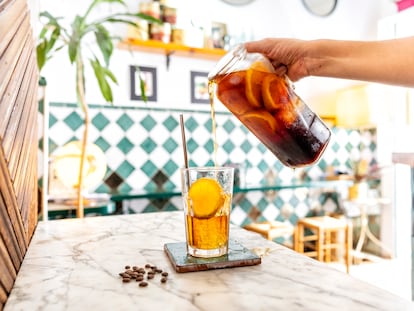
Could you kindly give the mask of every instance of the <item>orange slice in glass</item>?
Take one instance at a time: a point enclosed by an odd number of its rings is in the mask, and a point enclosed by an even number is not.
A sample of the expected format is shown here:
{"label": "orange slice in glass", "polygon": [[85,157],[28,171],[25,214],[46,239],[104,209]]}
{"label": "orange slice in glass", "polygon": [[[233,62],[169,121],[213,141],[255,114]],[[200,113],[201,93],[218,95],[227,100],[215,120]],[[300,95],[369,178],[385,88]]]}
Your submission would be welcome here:
{"label": "orange slice in glass", "polygon": [[274,111],[281,108],[284,104],[288,103],[289,99],[288,95],[287,88],[283,79],[275,75],[268,75],[263,79],[262,88],[261,90],[264,103],[266,109],[270,111]]}
{"label": "orange slice in glass", "polygon": [[247,126],[251,128],[256,132],[260,133],[264,132],[269,133],[273,133],[278,129],[277,123],[273,116],[265,110],[259,110],[257,111],[249,112],[245,114],[240,118],[243,123]]}
{"label": "orange slice in glass", "polygon": [[206,177],[202,177],[194,182],[190,187],[188,194],[191,204],[193,212],[195,217],[200,218],[208,218],[214,216],[218,210],[222,207],[225,197],[222,188],[218,182],[214,179]]}

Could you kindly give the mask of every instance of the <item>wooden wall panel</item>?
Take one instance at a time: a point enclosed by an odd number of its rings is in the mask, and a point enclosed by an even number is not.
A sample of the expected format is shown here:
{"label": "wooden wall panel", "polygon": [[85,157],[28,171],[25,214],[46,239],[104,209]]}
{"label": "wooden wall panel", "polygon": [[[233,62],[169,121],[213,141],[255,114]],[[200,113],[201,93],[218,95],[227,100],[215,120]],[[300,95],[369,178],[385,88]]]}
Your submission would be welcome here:
{"label": "wooden wall panel", "polygon": [[35,52],[35,44],[30,25],[30,16],[26,0],[2,0],[0,4],[0,144],[0,311],[3,309],[25,255],[32,236],[37,224],[38,207],[37,186],[37,118],[38,105],[37,101],[38,73]]}

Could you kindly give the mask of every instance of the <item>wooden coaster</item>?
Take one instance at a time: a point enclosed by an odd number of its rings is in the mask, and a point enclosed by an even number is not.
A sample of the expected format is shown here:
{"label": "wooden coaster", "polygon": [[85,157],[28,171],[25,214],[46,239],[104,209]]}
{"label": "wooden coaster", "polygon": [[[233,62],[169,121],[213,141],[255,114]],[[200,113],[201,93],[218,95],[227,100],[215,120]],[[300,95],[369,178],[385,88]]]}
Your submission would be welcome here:
{"label": "wooden coaster", "polygon": [[214,269],[230,268],[256,265],[261,263],[261,258],[234,240],[229,240],[229,251],[227,255],[211,258],[199,258],[188,255],[185,242],[171,243],[166,243],[164,246],[164,250],[171,262],[177,272],[191,272],[204,271]]}

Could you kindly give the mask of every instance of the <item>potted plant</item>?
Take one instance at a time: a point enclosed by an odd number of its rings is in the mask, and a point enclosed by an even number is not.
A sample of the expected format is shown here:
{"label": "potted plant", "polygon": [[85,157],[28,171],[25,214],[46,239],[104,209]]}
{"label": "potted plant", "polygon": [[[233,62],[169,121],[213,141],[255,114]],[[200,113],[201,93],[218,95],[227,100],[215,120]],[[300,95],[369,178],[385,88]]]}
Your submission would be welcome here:
{"label": "potted plant", "polygon": [[[37,51],[37,61],[39,72],[43,69],[48,60],[61,50],[67,49],[69,63],[74,65],[76,70],[76,91],[78,103],[84,114],[84,127],[83,136],[81,142],[81,149],[79,173],[79,178],[77,187],[77,206],[76,213],[77,217],[84,217],[82,189],[84,164],[86,155],[86,148],[88,136],[88,130],[90,122],[89,116],[88,105],[85,98],[85,77],[84,72],[85,66],[91,66],[103,97],[108,103],[113,103],[112,84],[117,84],[117,79],[109,68],[110,61],[114,47],[114,41],[119,40],[119,38],[113,35],[106,25],[113,24],[124,24],[136,27],[136,23],[137,19],[144,19],[152,23],[160,23],[159,20],[147,15],[140,13],[120,12],[122,13],[113,13],[93,19],[90,17],[99,4],[108,3],[119,5],[126,7],[124,0],[93,0],[85,12],[81,15],[76,15],[69,27],[65,27],[60,21],[63,17],[56,17],[46,11],[40,13],[41,19],[46,19],[38,38]],[[96,44],[94,49],[90,47],[91,36],[93,36]],[[88,43],[88,51],[91,55],[87,62],[85,53],[86,47]],[[141,80],[141,91],[144,95],[144,84]]]}

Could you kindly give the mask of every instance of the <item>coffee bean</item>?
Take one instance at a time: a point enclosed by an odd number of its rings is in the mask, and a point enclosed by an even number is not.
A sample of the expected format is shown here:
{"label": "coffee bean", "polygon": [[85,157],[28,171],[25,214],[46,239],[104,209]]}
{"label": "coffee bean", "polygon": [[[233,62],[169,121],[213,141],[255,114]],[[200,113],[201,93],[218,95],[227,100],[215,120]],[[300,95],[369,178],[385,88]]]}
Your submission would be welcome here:
{"label": "coffee bean", "polygon": [[135,266],[125,265],[125,271],[119,272],[119,276],[122,277],[122,282],[126,283],[130,282],[134,280],[139,283],[139,287],[146,287],[150,284],[144,280],[145,274],[147,275],[147,280],[155,279],[155,274],[161,274],[160,282],[165,284],[168,280],[167,277],[169,272],[164,271],[156,266],[148,263],[145,266],[145,268],[134,265]]}

